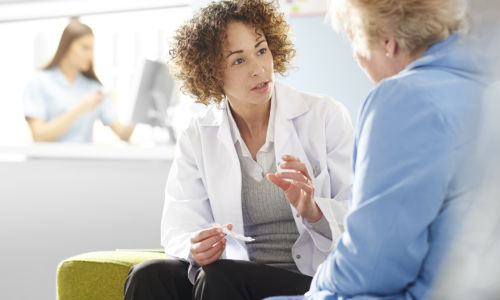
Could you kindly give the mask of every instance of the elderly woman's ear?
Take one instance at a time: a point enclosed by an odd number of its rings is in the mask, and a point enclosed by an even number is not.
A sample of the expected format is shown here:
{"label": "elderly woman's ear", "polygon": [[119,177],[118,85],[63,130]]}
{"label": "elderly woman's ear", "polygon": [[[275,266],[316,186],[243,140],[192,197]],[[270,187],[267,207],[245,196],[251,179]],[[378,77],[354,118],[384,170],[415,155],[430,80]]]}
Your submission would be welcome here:
{"label": "elderly woman's ear", "polygon": [[395,37],[392,35],[384,38],[382,42],[385,50],[386,56],[390,58],[393,57],[395,57],[398,53],[399,47],[398,49],[398,44]]}

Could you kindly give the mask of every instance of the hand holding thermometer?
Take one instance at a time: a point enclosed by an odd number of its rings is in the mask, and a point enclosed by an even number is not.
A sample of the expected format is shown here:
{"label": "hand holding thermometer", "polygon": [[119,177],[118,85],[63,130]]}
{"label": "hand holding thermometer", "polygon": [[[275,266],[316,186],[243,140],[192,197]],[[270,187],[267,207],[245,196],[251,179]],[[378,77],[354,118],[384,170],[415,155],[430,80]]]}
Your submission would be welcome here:
{"label": "hand holding thermometer", "polygon": [[223,227],[219,224],[213,224],[213,227],[220,227],[222,228],[222,232],[228,236],[230,236],[238,240],[241,240],[247,242],[255,241],[255,239],[251,237],[246,237],[243,235],[237,233],[225,227]]}

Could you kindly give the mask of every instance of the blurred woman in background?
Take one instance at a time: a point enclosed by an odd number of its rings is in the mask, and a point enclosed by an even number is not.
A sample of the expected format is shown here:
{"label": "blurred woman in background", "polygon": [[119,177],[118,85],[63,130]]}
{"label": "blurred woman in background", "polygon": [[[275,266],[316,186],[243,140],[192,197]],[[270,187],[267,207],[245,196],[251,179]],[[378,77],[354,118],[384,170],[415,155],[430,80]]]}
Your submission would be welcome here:
{"label": "blurred woman in background", "polygon": [[47,66],[30,81],[24,95],[25,116],[31,130],[34,141],[48,141],[86,143],[92,142],[92,132],[95,119],[100,119],[104,125],[108,126],[123,140],[128,141],[135,127],[122,124],[118,120],[110,101],[103,93],[101,84],[95,73],[93,64],[94,36],[90,27],[73,19],[64,30],[55,55]]}

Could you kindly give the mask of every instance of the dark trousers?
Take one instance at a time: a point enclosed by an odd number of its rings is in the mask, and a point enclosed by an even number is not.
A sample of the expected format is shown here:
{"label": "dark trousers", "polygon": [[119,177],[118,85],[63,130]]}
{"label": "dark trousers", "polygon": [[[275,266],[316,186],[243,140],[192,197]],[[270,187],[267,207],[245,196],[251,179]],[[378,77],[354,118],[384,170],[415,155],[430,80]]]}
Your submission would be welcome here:
{"label": "dark trousers", "polygon": [[187,278],[188,263],[180,260],[170,259],[167,260],[150,260],[132,267],[127,278],[124,289],[125,300],[171,300],[175,299],[184,300],[193,299],[198,300],[215,299],[219,300],[260,299],[271,296],[282,295],[293,295],[304,294],[309,288],[312,277],[278,268],[246,261],[228,260],[220,260],[199,269],[193,286]]}

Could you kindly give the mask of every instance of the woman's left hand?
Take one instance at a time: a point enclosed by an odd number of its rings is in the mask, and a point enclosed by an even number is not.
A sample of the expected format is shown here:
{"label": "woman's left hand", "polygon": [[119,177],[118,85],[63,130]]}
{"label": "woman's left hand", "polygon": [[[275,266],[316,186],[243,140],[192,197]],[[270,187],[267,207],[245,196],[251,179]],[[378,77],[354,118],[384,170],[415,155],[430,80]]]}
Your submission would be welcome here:
{"label": "woman's left hand", "polygon": [[301,162],[299,158],[289,155],[285,155],[281,158],[284,162],[279,165],[281,169],[292,170],[288,171],[267,174],[267,179],[283,190],[288,201],[292,204],[302,217],[310,223],[316,223],[323,215],[320,209],[314,200],[314,186],[305,164]]}

